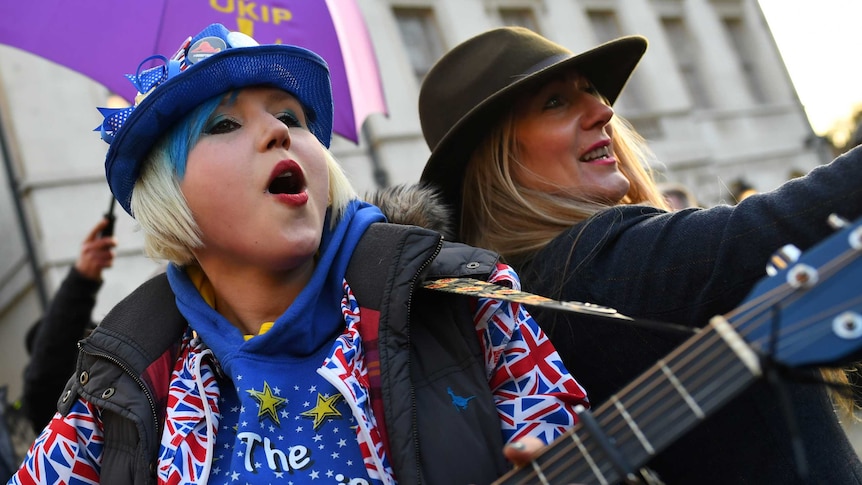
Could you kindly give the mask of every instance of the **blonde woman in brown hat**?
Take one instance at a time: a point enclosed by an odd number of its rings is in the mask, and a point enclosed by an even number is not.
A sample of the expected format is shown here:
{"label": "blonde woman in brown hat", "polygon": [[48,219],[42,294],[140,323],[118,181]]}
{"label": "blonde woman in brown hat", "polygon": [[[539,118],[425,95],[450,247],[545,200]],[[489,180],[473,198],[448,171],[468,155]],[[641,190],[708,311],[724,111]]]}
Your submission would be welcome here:
{"label": "blonde woman in brown hat", "polygon": [[[833,233],[826,220],[833,211],[850,220],[862,215],[862,150],[852,151],[773,192],[755,195],[736,205],[668,212],[648,168],[649,152],[642,139],[613,111],[613,104],[647,48],[647,40],[638,36],[623,37],[577,54],[526,29],[510,27],[488,31],[459,44],[436,63],[423,82],[419,104],[423,132],[432,153],[420,180],[437,188],[453,210],[459,240],[501,253],[521,274],[527,290],[564,300],[585,301],[608,306],[634,317],[699,327],[739,305],[765,273],[764,268],[774,250],[790,242],[804,250]],[[823,386],[804,385],[786,378],[782,385],[791,398],[783,402],[778,388],[761,379],[649,463],[667,483],[755,483],[759,484],[862,483],[862,466],[841,428]],[[578,375],[597,407],[688,337],[677,334],[536,311],[571,372]],[[784,402],[790,404],[788,413],[781,412]]]}

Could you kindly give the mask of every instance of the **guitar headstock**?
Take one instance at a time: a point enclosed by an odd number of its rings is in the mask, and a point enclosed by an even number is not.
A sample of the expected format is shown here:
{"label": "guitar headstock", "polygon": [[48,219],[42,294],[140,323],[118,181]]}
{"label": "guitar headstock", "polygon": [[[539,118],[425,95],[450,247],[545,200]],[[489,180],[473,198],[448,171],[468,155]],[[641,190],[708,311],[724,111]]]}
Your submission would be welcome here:
{"label": "guitar headstock", "polygon": [[834,234],[801,255],[797,261],[788,263],[783,269],[772,268],[771,275],[758,283],[741,306],[725,316],[749,344],[757,351],[789,366],[836,366],[862,358],[862,257],[862,217],[852,223],[848,223]]}

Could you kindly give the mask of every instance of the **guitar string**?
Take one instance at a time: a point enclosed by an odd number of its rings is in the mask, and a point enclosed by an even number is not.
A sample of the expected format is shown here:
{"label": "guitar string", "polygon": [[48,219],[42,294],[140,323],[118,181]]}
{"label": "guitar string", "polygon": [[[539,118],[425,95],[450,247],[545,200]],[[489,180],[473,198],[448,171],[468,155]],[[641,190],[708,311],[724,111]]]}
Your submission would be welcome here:
{"label": "guitar string", "polygon": [[[682,403],[682,397],[674,391],[668,399],[658,393],[649,393],[646,388],[645,391],[652,401],[658,401],[658,406],[653,403],[647,402],[645,403],[641,402],[641,406],[646,406],[650,411],[652,416],[645,419],[637,417],[637,413],[633,412],[635,420],[639,420],[642,423],[646,422],[650,423],[654,421],[660,424],[655,418],[657,417],[665,423],[672,423],[676,422],[676,418],[669,412],[666,409],[676,402]],[[725,368],[727,364],[738,364],[738,361],[732,357],[731,353],[725,352],[722,356],[722,362],[710,361],[711,367],[707,368],[716,372],[708,374],[696,368],[694,372],[701,371],[700,375],[711,379],[715,373],[726,382],[732,382],[738,379],[746,378],[753,381],[752,375],[739,375],[742,370],[742,366],[737,365],[738,372],[729,374],[725,372],[719,373],[718,370]],[[615,436],[619,442],[626,443],[626,438],[630,438],[630,443],[634,443],[633,432],[627,427],[621,432],[605,422],[604,427],[610,436]],[[573,475],[565,475],[574,479],[593,476],[592,470],[588,469],[586,465],[581,462],[581,466],[576,467],[572,470],[561,470],[559,474],[566,473],[573,473]],[[562,449],[556,448],[557,454],[565,457],[574,450],[574,446],[570,444]],[[588,446],[585,454],[591,454],[597,456],[602,456],[604,451],[595,446]],[[560,460],[560,458],[556,458],[550,462],[546,456],[541,467],[553,469],[555,465],[554,461]],[[684,415],[680,417],[690,417],[687,412],[687,408],[683,407],[678,407],[678,412]],[[619,425],[624,426],[623,420],[618,419],[618,416],[611,416]],[[678,364],[668,357],[668,365],[675,367]],[[719,380],[715,379],[714,386],[721,388],[723,383]],[[547,472],[549,478],[556,478],[559,473],[555,473]],[[585,430],[576,430],[575,432],[582,435]],[[679,378],[684,381],[686,380],[686,375]],[[589,445],[596,442],[585,441]],[[700,399],[702,403],[706,399],[702,397]],[[634,406],[628,409],[636,409]],[[608,470],[608,474],[614,471]],[[529,474],[526,480],[529,481]],[[642,424],[642,426],[647,427],[647,425]],[[616,415],[620,413],[613,413]]]}
{"label": "guitar string", "polygon": [[[714,342],[723,340],[716,332],[703,332],[685,342],[664,360],[673,373],[682,382],[687,382],[692,375],[696,376],[694,380],[694,385],[715,377],[704,371],[703,366],[709,364],[709,369],[723,372],[726,365],[719,365],[714,359],[724,357],[732,363],[739,363],[733,353],[715,349]],[[670,406],[671,400],[667,398],[667,393],[681,401],[681,396],[666,386],[661,390],[669,392],[651,392],[661,380],[657,379],[643,386],[645,380],[660,372],[661,368],[657,363],[647,372],[625,387],[617,396],[622,398],[629,393],[635,393],[634,399],[625,399],[649,411],[651,415],[641,419],[644,428],[656,420],[655,415],[663,416],[667,421],[667,413],[663,410]],[[786,282],[739,307],[725,316],[729,320],[744,312],[751,312],[749,316],[731,324],[735,327],[765,318],[763,312],[772,306],[773,302],[788,297],[794,300],[803,297],[790,284]],[[822,280],[829,279],[851,259],[858,257],[858,251],[848,250],[825,264],[818,270]],[[607,402],[598,408],[597,413],[603,417],[604,426],[610,426],[614,432],[619,433],[619,428],[630,428],[620,419],[621,414],[617,409],[604,409],[612,406],[612,402]],[[713,354],[704,356],[693,352],[684,359],[675,362],[674,358],[695,344],[704,337],[708,340],[698,345],[708,345],[707,350]],[[806,321],[798,323],[782,330],[782,341],[794,334],[798,334],[811,324]],[[564,447],[559,456],[570,453],[575,449],[575,444]],[[750,325],[741,335],[747,334],[759,325]],[[656,406],[655,401],[666,402],[664,406]],[[691,360],[697,356],[699,364],[692,364]],[[577,425],[567,435],[575,431],[581,431]],[[808,321],[820,321],[815,315]],[[529,474],[531,479],[536,476],[534,471]],[[611,426],[610,420],[616,421],[616,425]],[[829,333],[829,329],[823,331]]]}
{"label": "guitar string", "polygon": [[[702,354],[697,352],[689,352],[687,358],[676,363],[671,369],[675,375],[680,376],[682,381],[687,381],[686,377],[692,375],[702,375],[702,365],[692,365],[691,360],[697,356],[699,362],[707,362],[711,365],[719,355],[725,353],[722,347],[716,348],[713,343],[723,340],[716,332],[706,332],[708,347],[704,347],[707,352]],[[730,323],[737,329],[745,324],[772,317],[764,314],[771,307],[773,302],[790,300],[795,301],[803,296],[787,283],[783,283],[769,293],[769,298],[759,298],[759,311],[755,312],[750,308],[751,312],[737,322]],[[827,280],[837,273],[837,270],[846,266],[846,261],[850,259],[848,255],[857,257],[858,253],[854,251],[847,251],[822,266],[820,272],[823,280]],[[808,319],[782,329],[781,334],[782,342],[803,330],[809,331],[810,322],[821,319],[816,315]],[[681,345],[679,350],[686,350],[696,344],[703,346],[697,339],[690,339]],[[751,333],[758,325],[749,325],[746,330],[739,332],[744,336]],[[617,396],[622,397],[629,388],[636,387],[638,380],[627,386]],[[692,381],[696,384],[701,384],[705,379],[701,378]],[[740,312],[730,312],[728,316]],[[636,395],[635,402],[641,397]],[[651,369],[660,369],[657,365]],[[671,356],[679,353],[674,351]]]}
{"label": "guitar string", "polygon": [[[824,264],[817,272],[826,280],[832,277],[842,269],[848,266],[851,261],[859,256],[859,251],[848,250]],[[788,334],[795,334],[798,338],[802,330],[808,331],[807,327],[811,325],[811,321],[824,319],[823,315],[830,313],[837,313],[840,306],[833,306],[809,317],[809,318],[787,326]],[[805,293],[796,292],[786,299],[793,303],[802,298],[806,297]],[[860,300],[856,299],[845,300],[843,307],[848,308],[854,306]],[[739,333],[744,337],[748,336],[751,332],[756,329],[757,325],[750,325],[747,330]],[[756,341],[759,345],[764,346],[768,343],[769,336],[765,336],[761,339]],[[790,338],[790,335],[782,335],[782,344],[787,344],[785,338]],[[825,332],[831,332],[831,327],[824,327]],[[771,318],[771,316],[764,315],[762,319]]]}
{"label": "guitar string", "polygon": [[[653,392],[653,387],[660,382],[651,380],[657,373],[658,366],[654,366],[651,370],[638,378],[636,382],[631,383],[627,388],[634,387],[637,393],[633,391],[626,394],[634,394],[633,405],[629,409],[634,409],[638,403],[652,407],[652,402],[643,403],[645,395],[650,400],[661,400],[667,402],[659,393]],[[619,419],[619,412],[611,407],[612,403],[608,401],[598,408],[595,414],[602,417],[601,424],[610,436],[617,436],[619,432],[615,427],[611,427],[609,421],[616,423],[622,423]],[[543,468],[550,466],[560,459],[565,459],[565,455],[574,451],[574,445],[569,440],[562,449],[557,448],[553,449],[556,455],[553,459],[549,460],[546,456],[537,457],[537,461],[541,460]],[[592,471],[583,462],[567,470],[561,471],[560,473],[568,472],[572,478],[594,475]],[[598,455],[601,451],[596,443],[592,441],[586,441],[588,447],[585,453]],[[680,367],[680,362],[676,355],[682,352],[674,352],[664,359],[674,367]],[[701,340],[711,337],[710,333],[704,332],[696,337]],[[536,476],[531,470],[526,477],[527,483]],[[576,427],[573,431],[583,435],[585,430]],[[548,477],[559,478],[558,474],[546,472]],[[717,372],[722,366],[709,367]],[[733,359],[725,353],[721,354],[728,360]],[[610,473],[614,470],[606,470]],[[663,416],[664,412],[658,415]]]}
{"label": "guitar string", "polygon": [[[817,271],[821,275],[828,275],[829,278],[842,268],[847,266],[851,260],[856,259],[859,255],[859,251],[849,248],[823,264]],[[760,307],[764,299],[774,299],[772,293],[788,289],[792,292],[796,290],[786,282],[774,288],[771,292],[767,292],[743,304],[726,314],[725,318],[730,321],[737,317],[738,314],[749,311],[754,307]]]}
{"label": "guitar string", "polygon": [[[657,383],[651,379],[657,374],[658,366],[654,365],[650,370],[654,372],[645,372],[624,389],[635,388],[641,392],[628,391],[635,394],[634,402],[642,401],[644,393],[652,399],[660,399],[658,393],[649,393]],[[606,429],[610,420],[619,416],[619,412],[614,408],[612,403],[609,401],[604,403],[596,410],[595,415],[604,417],[600,422]],[[547,461],[547,453],[551,451],[557,452],[554,460],[575,450],[574,444],[567,444],[561,449],[556,448],[548,449],[543,454],[538,456],[537,460]],[[585,473],[592,476],[592,471],[584,464],[579,464],[568,471],[575,473],[571,476],[578,477]],[[668,362],[675,362],[674,367],[679,367],[679,354],[683,354],[684,348],[678,348],[664,359]],[[687,342],[694,340],[710,339],[714,334],[707,332],[701,332]],[[528,472],[524,478],[526,481],[516,483],[528,483],[537,476],[533,470],[524,468]],[[591,446],[587,449],[588,453],[595,451],[600,451],[596,442],[590,442]],[[584,430],[579,424],[565,435],[575,432],[583,434]],[[727,360],[736,360],[726,352],[719,354]],[[709,368],[717,372],[722,368],[718,366]],[[560,478],[555,474],[548,474],[547,477]]]}
{"label": "guitar string", "polygon": [[[686,362],[677,362],[672,366],[677,368],[675,373],[682,382],[692,382],[696,385],[701,385],[712,376],[702,370],[702,366],[690,365]],[[788,327],[782,329],[782,344],[791,343],[795,340],[794,336],[802,335],[801,330],[808,332],[810,342],[810,326],[812,322],[821,320],[821,315],[815,315],[810,318]],[[857,257],[858,253],[851,250],[821,266],[820,273],[825,280],[833,276],[852,257]],[[770,295],[760,299],[760,304],[768,309],[767,301],[772,300],[796,300],[803,296],[795,289],[786,284],[782,284]],[[716,365],[716,352],[721,352],[721,347],[710,346],[704,355],[693,353],[689,354],[688,362],[695,356],[699,358],[699,362],[708,362],[711,367]],[[666,396],[648,392],[652,389],[644,388],[640,392],[640,396],[635,396],[634,401],[642,401],[644,393],[653,402],[663,400]],[[642,405],[640,409],[645,409],[654,415],[663,411],[662,407],[657,406],[648,401],[646,406]],[[616,419],[617,427],[612,431],[619,432],[619,427],[627,427],[619,418],[619,413],[610,413],[618,416],[610,416],[604,420]],[[763,311],[749,314],[748,319],[764,319]],[[635,421],[639,421],[645,426],[657,418],[648,416]],[[710,340],[720,340],[720,336],[714,333],[709,333]],[[676,394],[671,387],[664,387],[666,393]],[[823,335],[831,329],[821,327],[820,331]],[[690,340],[686,343],[687,347],[693,346],[694,342]],[[749,323],[744,320],[734,325],[738,327],[743,323]],[[689,379],[691,375],[695,376],[694,380]],[[741,333],[750,333],[750,329]],[[850,304],[845,302],[845,308]],[[680,396],[673,396],[680,400]],[[791,294],[787,296],[788,290]]]}
{"label": "guitar string", "polygon": [[[707,342],[698,342],[699,338],[694,338],[687,341],[680,346],[680,350],[686,350],[694,345],[699,345],[698,352],[690,352],[683,360],[671,358],[680,352],[673,353],[665,360],[674,362],[668,368],[682,381],[689,381],[688,377],[692,374],[696,376],[694,383],[701,384],[712,376],[703,371],[703,366],[707,364],[715,366],[716,352],[720,356],[727,353],[721,348],[716,349],[715,343],[721,340],[720,335],[712,332],[704,332],[702,338],[707,338]],[[634,397],[626,400],[637,402],[646,399],[653,402],[667,397],[667,394],[658,394],[654,392],[655,385],[640,387],[641,382],[650,378],[662,368],[654,365],[649,371],[643,374],[620,392],[618,396]],[[776,288],[753,300],[762,308],[767,309],[771,306],[772,302],[788,298],[796,291],[788,283],[783,283]],[[750,312],[747,316],[748,320],[764,319],[762,310],[753,313],[753,305],[742,305]],[[618,422],[618,427],[627,425],[619,420],[620,413],[610,412],[602,416],[608,416],[604,421],[614,420]],[[820,271],[827,278],[832,276],[834,265],[825,264]],[[733,322],[733,326],[738,328],[744,323],[749,323],[745,318],[738,322]],[[692,363],[693,358],[697,358],[700,365]],[[656,410],[656,406],[652,405],[645,408]],[[832,261],[845,259],[838,257]],[[781,334],[787,334],[787,330],[783,330]],[[674,390],[664,388],[670,392]],[[633,391],[640,388],[639,392]],[[750,333],[746,331],[741,334]]]}
{"label": "guitar string", "polygon": [[[724,382],[733,382],[741,378],[754,379],[751,375],[746,373],[745,369],[740,365],[736,365],[737,373],[717,372],[725,367],[724,363],[739,364],[739,360],[733,359],[731,353],[727,352],[723,354],[730,357],[722,358],[723,362],[711,362],[712,367]],[[558,472],[546,472],[548,478],[556,479],[563,475],[572,479],[587,479],[595,474],[582,461],[579,467],[564,469]],[[541,467],[546,468],[550,467],[551,471],[556,466],[555,462],[565,459],[570,459],[570,455],[576,448],[569,440],[565,442],[569,445],[561,449],[558,447],[554,449],[558,457],[551,459],[546,457]],[[671,399],[666,399],[661,401],[665,406],[657,406],[646,403],[648,409],[658,416],[666,423],[675,423],[675,418],[663,410],[673,404]],[[600,457],[603,451],[596,446],[590,446],[585,452]],[[615,430],[609,430],[609,434],[616,437],[621,441],[625,442],[626,436]],[[630,439],[630,443],[634,443],[632,433],[627,428],[625,431]],[[678,402],[682,400],[677,392],[670,396]],[[584,430],[576,428],[575,432],[584,436]],[[721,388],[723,384],[717,379],[714,385]],[[529,483],[532,473],[524,477]],[[651,394],[656,401],[660,398],[655,394]],[[684,412],[687,408],[679,407],[680,412]],[[552,483],[559,483],[555,479]],[[587,444],[596,443],[587,441]],[[654,419],[647,419],[648,422]],[[607,472],[612,473],[613,469]]]}
{"label": "guitar string", "polygon": [[[649,428],[657,426],[672,427],[680,419],[691,413],[690,408],[676,405],[685,404],[684,398],[677,393],[673,393],[667,398],[657,393],[650,393],[648,387],[642,390],[650,399],[640,401],[640,406],[648,406],[649,412],[656,416],[647,418],[646,422],[639,415],[638,406],[626,406],[625,408],[634,422],[638,423],[640,433],[650,434]],[[621,451],[626,452],[623,445],[627,444],[637,447],[633,452],[641,452],[649,455],[655,452],[663,444],[661,440],[647,441],[648,445],[653,448],[652,453],[645,448],[645,444],[639,441],[638,437],[629,425],[627,420],[620,419],[621,409],[614,408],[611,414],[604,416],[602,428],[609,436],[613,436],[616,442],[620,444]],[[597,446],[590,446],[589,450],[601,453],[601,448]],[[722,374],[716,373],[716,375],[726,379],[733,378],[728,374]],[[721,367],[716,365],[715,370]],[[642,439],[648,439],[644,435]],[[632,453],[627,454],[633,457]],[[676,410],[672,411],[675,406]]]}
{"label": "guitar string", "polygon": [[[660,388],[668,393],[656,392],[652,389],[658,382],[654,381],[639,389],[639,393],[643,395],[634,399],[639,402],[627,408],[635,422],[646,428],[655,423],[674,423],[676,416],[668,409],[684,402],[682,396],[668,387]],[[742,370],[738,360],[729,352],[723,352],[719,355],[720,361],[705,359],[697,360],[695,365],[688,365],[683,361],[669,357],[665,359],[667,365],[672,368],[683,368],[686,372],[676,371],[681,382],[688,382],[692,374],[704,380],[714,380],[711,385],[720,389],[724,381],[739,379],[738,373],[728,373],[724,370],[732,364],[737,364],[737,368]],[[617,437],[618,441],[634,443],[634,433],[624,420],[619,419],[619,412],[601,414],[601,407],[598,415],[606,417],[602,426],[609,436]],[[591,473],[584,465],[581,470],[575,469],[568,471],[578,477]],[[689,408],[677,406],[677,414],[689,415]],[[587,452],[602,452],[595,446],[589,446]],[[647,409],[646,415],[639,416],[638,409]],[[564,454],[571,452],[572,446],[559,451]],[[706,340],[718,340],[717,336],[713,334]],[[693,355],[685,355],[685,360],[692,360]],[[555,477],[556,474],[547,473],[547,477]],[[553,465],[546,462],[543,467]],[[685,387],[693,387],[690,383]],[[708,363],[709,367],[702,369]],[[750,381],[754,378],[748,375]],[[702,396],[701,401],[706,400]],[[701,394],[707,393],[702,390]],[[665,396],[669,393],[670,397]]]}
{"label": "guitar string", "polygon": [[[708,364],[711,369],[722,369],[717,359],[726,354],[733,364],[737,362],[732,353],[726,352],[724,346],[716,346],[715,343],[723,340],[717,333],[708,332],[706,341],[700,344],[699,352],[689,352],[684,360],[674,361],[669,367],[681,382],[691,382],[693,387],[703,387],[705,383],[714,378],[712,374],[704,371],[703,367]],[[640,417],[632,415],[635,421],[647,426],[656,419],[655,414],[661,415],[664,407],[656,406],[654,402],[666,400],[669,394],[677,399],[683,399],[671,387],[665,386],[660,393],[650,392],[661,380],[656,380],[652,385],[644,387],[628,386],[620,393],[620,397],[630,389],[635,396],[625,401],[639,404],[638,409],[643,409],[652,415]],[[740,333],[747,334],[759,325],[750,325],[750,321],[763,320],[772,316],[763,314],[772,306],[772,301],[795,301],[803,296],[796,289],[785,283],[776,288],[768,298],[760,298],[761,310],[747,314],[745,318],[731,325],[738,328],[743,324],[749,323],[748,330]],[[829,311],[825,311],[795,324],[782,328],[781,333],[782,345],[787,341],[792,344],[805,330],[808,342],[811,338],[811,324],[822,319],[822,313],[834,313],[838,306]],[[845,267],[848,259],[859,257],[856,251],[847,251],[820,267],[820,275],[824,281],[834,276],[840,268]],[[620,413],[610,412],[603,421],[616,420],[616,427],[611,429],[616,432],[627,425],[619,419]],[[697,343],[696,339],[691,339],[681,346],[686,350]],[[820,327],[821,335],[830,332],[829,328]],[[661,367],[657,365],[652,368],[654,374]],[[695,357],[699,364],[691,363]],[[706,353],[701,350],[706,343]],[[844,309],[850,304],[845,301]]]}
{"label": "guitar string", "polygon": [[[688,416],[688,408],[678,405],[676,416],[666,410],[675,403],[682,404],[682,399],[679,394],[673,392],[670,399],[663,399],[655,393],[650,396],[664,406],[657,406],[650,403],[646,403],[650,412],[662,419],[664,423],[674,423],[677,415]],[[724,362],[710,362],[714,367],[707,368],[717,371],[713,374],[725,381],[732,381],[743,378],[753,380],[752,376],[744,371],[744,367],[737,365],[737,373],[729,373],[724,370],[728,364],[734,363],[739,364],[738,360],[732,358],[729,353],[724,353]],[[572,474],[565,476],[578,477],[589,477],[594,476],[593,472],[584,465],[556,473],[547,473],[548,477],[556,477],[563,473]],[[558,447],[553,449],[561,456],[556,460],[563,459],[569,460],[568,455],[576,449],[568,440],[569,445],[561,449]],[[625,437],[618,430],[610,428],[606,423],[603,428],[608,429],[608,433],[622,441]],[[586,453],[599,456],[602,451],[598,446],[587,446]],[[642,418],[635,415],[632,419],[662,424],[655,420],[655,416]],[[542,466],[546,468],[552,468],[556,465],[545,456]],[[624,432],[628,434],[629,442],[634,443],[632,432],[625,428]],[[721,380],[717,379],[712,385],[719,389],[723,387]],[[585,438],[583,429],[576,429],[575,432]],[[700,396],[701,403],[707,401],[706,397]],[[617,418],[617,423],[623,425],[622,421]],[[594,444],[594,442],[586,441],[587,445]],[[685,375],[680,379],[685,381]],[[629,410],[637,408],[631,406]],[[527,481],[531,478],[528,474]],[[698,372],[695,368],[692,372]],[[608,473],[614,471],[609,469]],[[636,451],[644,451],[640,449]]]}
{"label": "guitar string", "polygon": [[[823,325],[812,327],[812,325],[849,308],[862,303],[862,296],[838,304],[828,310],[812,316],[793,325],[784,327],[781,332],[782,350],[785,355],[791,355],[801,350],[826,335],[831,334],[831,326]],[[641,389],[641,394],[647,395],[647,402],[641,397],[634,398],[639,401],[628,409],[632,420],[642,427],[646,428],[655,423],[674,423],[674,416],[668,416],[668,408],[674,409],[673,404],[684,404],[684,397],[674,392],[673,388],[665,386],[662,393],[649,393],[650,389]],[[683,383],[692,382],[683,386],[686,388],[701,389],[700,395],[706,394],[704,382],[714,378],[712,374],[705,372],[697,366],[686,366],[684,371],[677,371],[676,376]],[[621,442],[638,444],[634,441],[633,432],[628,429],[628,424],[619,418],[619,413],[612,413],[603,420],[603,427],[610,435],[619,437]],[[709,352],[699,357],[706,357],[702,362],[707,362],[716,369],[723,369],[728,363],[715,361],[716,347],[711,347]],[[684,406],[675,406],[677,415],[681,413],[688,414],[688,408]],[[720,378],[727,380],[728,375],[718,374]],[[734,358],[728,364],[740,364]],[[714,387],[721,387],[721,383],[710,383]],[[797,299],[801,297],[797,292],[792,299]],[[757,318],[764,321],[766,316],[762,315]],[[674,367],[680,367],[680,363],[674,363]],[[700,401],[705,402],[705,398],[701,397]],[[666,399],[669,392],[671,399]],[[767,340],[766,336],[759,340]],[[696,376],[692,381],[691,375]],[[732,356],[732,352],[725,355]],[[645,411],[639,416],[640,411]]]}
{"label": "guitar string", "polygon": [[[670,386],[658,387],[665,382],[661,377],[660,367],[657,363],[651,368],[652,372],[638,383],[627,386],[629,390],[626,402],[630,404],[626,407],[633,421],[640,424],[641,428],[646,428],[661,422],[674,422],[666,409],[676,403],[684,403],[683,397]],[[686,373],[698,375],[706,379],[712,378],[717,384],[715,377],[732,378],[723,372],[728,364],[740,362],[726,351],[719,354],[720,362],[711,361],[708,367],[704,360],[698,360],[692,365],[686,365],[694,356],[689,354],[681,356],[681,350],[670,354],[663,361],[672,371],[683,382],[688,381]],[[626,420],[622,419],[621,413],[610,400],[599,407],[597,414],[602,417],[599,422],[609,436],[619,437],[617,441],[624,442],[623,437],[633,438],[628,442],[634,443],[634,433]],[[702,345],[712,345],[711,340],[717,340],[715,335],[704,332],[701,336],[701,340],[705,340]],[[595,445],[592,450],[602,452]],[[641,409],[645,409],[647,414],[642,413]],[[622,401],[624,396],[618,395]],[[638,451],[646,451],[639,447]],[[686,372],[679,371],[684,368]],[[680,409],[688,410],[688,407]]]}

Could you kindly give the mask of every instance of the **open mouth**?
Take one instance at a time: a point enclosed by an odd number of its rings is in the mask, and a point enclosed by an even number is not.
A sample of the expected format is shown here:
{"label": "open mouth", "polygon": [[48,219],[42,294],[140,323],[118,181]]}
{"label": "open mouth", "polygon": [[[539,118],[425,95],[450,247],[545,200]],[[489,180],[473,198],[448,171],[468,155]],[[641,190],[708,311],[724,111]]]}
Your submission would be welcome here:
{"label": "open mouth", "polygon": [[607,159],[610,155],[610,148],[606,145],[592,150],[581,157],[579,161],[585,162],[589,162],[602,159]]}
{"label": "open mouth", "polygon": [[299,194],[305,190],[305,181],[303,173],[300,167],[294,161],[283,161],[278,164],[273,172],[274,176],[267,188],[267,192],[274,195],[285,194]]}

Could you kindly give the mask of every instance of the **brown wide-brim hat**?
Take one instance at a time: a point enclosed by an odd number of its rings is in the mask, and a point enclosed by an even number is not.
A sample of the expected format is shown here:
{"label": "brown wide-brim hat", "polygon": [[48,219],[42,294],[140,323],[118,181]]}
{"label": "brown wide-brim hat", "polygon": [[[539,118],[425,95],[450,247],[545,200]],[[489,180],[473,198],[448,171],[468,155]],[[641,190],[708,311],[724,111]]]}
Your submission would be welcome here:
{"label": "brown wide-brim hat", "polygon": [[641,36],[625,36],[578,54],[525,28],[519,27],[504,27],[487,31],[463,42],[444,55],[428,72],[422,84],[419,97],[420,122],[425,140],[432,152],[421,176],[421,182],[435,186],[440,190],[444,201],[456,211],[456,229],[460,227],[463,180],[466,166],[473,151],[489,130],[511,106],[514,98],[564,72],[575,71],[589,79],[601,95],[613,105],[647,48],[647,39]]}

